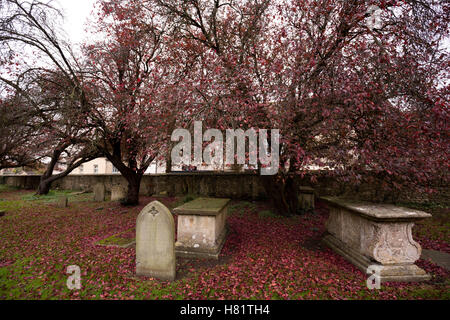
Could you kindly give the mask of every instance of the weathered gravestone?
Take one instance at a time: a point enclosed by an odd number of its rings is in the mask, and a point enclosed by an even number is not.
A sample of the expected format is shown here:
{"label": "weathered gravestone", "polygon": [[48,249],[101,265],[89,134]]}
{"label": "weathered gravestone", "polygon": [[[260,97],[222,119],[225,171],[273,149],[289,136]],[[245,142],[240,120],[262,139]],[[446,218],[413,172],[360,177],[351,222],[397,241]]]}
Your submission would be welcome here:
{"label": "weathered gravestone", "polygon": [[176,261],[175,256],[175,226],[173,217],[168,208],[158,201],[154,201],[147,205],[140,213],[137,219],[136,230],[136,274],[140,276],[145,276],[157,278],[161,280],[167,280],[171,281],[175,279],[175,265]]}
{"label": "weathered gravestone", "polygon": [[62,196],[57,199],[57,207],[60,208],[67,208],[68,206],[68,197],[66,196]]}
{"label": "weathered gravestone", "polygon": [[314,189],[310,187],[302,186],[299,189],[298,203],[300,208],[304,210],[310,210],[315,208],[315,200]]}
{"label": "weathered gravestone", "polygon": [[126,198],[127,194],[125,187],[124,187],[120,185],[116,185],[112,187],[111,192],[111,201],[118,201],[123,200]]}
{"label": "weathered gravestone", "polygon": [[99,183],[95,184],[93,189],[94,195],[94,201],[98,202],[102,202],[105,201],[105,185],[102,183]]}

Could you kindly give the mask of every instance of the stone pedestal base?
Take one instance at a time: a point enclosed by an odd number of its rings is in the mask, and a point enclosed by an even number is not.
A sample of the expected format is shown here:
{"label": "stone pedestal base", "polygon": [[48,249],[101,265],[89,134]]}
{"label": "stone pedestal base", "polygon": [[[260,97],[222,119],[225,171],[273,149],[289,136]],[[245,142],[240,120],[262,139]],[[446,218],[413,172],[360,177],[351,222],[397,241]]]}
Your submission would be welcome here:
{"label": "stone pedestal base", "polygon": [[336,252],[342,256],[348,261],[354,265],[364,273],[366,273],[369,266],[374,266],[373,270],[376,270],[380,277],[381,282],[411,282],[426,281],[431,279],[430,275],[426,274],[426,272],[414,264],[382,265],[374,261],[363,255],[356,250],[350,247],[332,235],[327,235],[323,240],[323,242]]}

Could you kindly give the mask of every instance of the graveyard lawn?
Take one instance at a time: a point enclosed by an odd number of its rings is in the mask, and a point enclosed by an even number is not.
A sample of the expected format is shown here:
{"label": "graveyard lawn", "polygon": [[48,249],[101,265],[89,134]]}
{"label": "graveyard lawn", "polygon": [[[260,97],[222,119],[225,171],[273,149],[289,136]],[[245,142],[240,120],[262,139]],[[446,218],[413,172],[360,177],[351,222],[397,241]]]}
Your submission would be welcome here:
{"label": "graveyard lawn", "polygon": [[[449,273],[431,262],[420,260],[416,263],[433,276],[431,281],[420,283],[383,283],[381,290],[369,290],[366,285],[367,276],[319,242],[324,235],[328,209],[324,204],[317,203],[315,212],[289,218],[277,217],[267,203],[234,201],[230,204],[229,233],[219,261],[203,260],[177,259],[177,279],[173,282],[163,282],[135,275],[135,248],[99,244],[120,239],[132,240],[137,216],[144,206],[155,199],[151,198],[141,198],[141,206],[134,208],[123,207],[117,202],[93,202],[91,194],[52,191],[51,196],[33,197],[33,192],[7,189],[3,186],[0,190],[0,210],[6,210],[6,215],[0,218],[0,299],[279,299],[450,299]],[[420,223],[414,229],[415,239],[425,248],[450,253],[448,208],[438,208],[436,217]],[[69,265],[77,265],[81,268],[82,290],[69,290],[66,285],[67,277],[66,270]],[[180,198],[157,198],[171,209],[187,200]],[[69,208],[57,208],[57,197],[60,193],[69,197]]]}

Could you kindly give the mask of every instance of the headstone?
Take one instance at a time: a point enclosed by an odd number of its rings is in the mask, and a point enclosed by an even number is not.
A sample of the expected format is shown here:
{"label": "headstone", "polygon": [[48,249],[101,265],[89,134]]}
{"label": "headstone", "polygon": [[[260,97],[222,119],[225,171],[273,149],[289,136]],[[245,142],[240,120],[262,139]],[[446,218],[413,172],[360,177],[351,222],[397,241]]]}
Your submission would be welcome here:
{"label": "headstone", "polygon": [[310,187],[303,186],[299,188],[299,190],[298,203],[300,208],[304,210],[310,210],[315,208],[315,200],[314,189]]}
{"label": "headstone", "polygon": [[118,201],[122,200],[126,198],[127,192],[126,188],[120,185],[116,185],[112,187],[111,192],[111,201]]}
{"label": "headstone", "polygon": [[175,279],[175,265],[176,261],[175,256],[175,226],[173,217],[168,208],[158,201],[153,201],[144,208],[138,216],[136,227],[136,275],[152,277],[162,280],[167,280],[171,281]]}
{"label": "headstone", "polygon": [[98,184],[94,185],[94,201],[98,202],[102,202],[105,201],[105,187],[103,183],[96,183]]}
{"label": "headstone", "polygon": [[59,197],[57,201],[57,207],[62,208],[67,208],[68,206],[68,197],[66,196],[61,196],[63,197]]}

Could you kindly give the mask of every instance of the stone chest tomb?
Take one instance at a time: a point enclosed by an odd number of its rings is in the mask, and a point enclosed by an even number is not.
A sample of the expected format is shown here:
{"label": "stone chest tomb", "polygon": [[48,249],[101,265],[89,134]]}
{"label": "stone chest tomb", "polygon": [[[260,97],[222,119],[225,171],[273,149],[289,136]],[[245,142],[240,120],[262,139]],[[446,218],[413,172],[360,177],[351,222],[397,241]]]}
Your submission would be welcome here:
{"label": "stone chest tomb", "polygon": [[382,282],[393,281],[416,281],[429,280],[430,276],[414,264],[420,257],[422,250],[420,244],[415,241],[412,236],[412,229],[416,221],[431,217],[431,215],[421,211],[384,204],[376,204],[361,202],[355,202],[329,197],[320,198],[327,203],[330,209],[330,216],[327,222],[327,230],[329,234],[324,239],[325,243],[364,272],[370,266],[375,268]]}
{"label": "stone chest tomb", "polygon": [[199,198],[174,209],[174,213],[178,215],[177,240],[175,247],[177,256],[186,257],[210,258],[217,259],[224,244],[227,232],[226,225],[226,220],[228,213],[228,205],[231,199],[213,198]]}

